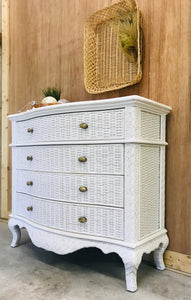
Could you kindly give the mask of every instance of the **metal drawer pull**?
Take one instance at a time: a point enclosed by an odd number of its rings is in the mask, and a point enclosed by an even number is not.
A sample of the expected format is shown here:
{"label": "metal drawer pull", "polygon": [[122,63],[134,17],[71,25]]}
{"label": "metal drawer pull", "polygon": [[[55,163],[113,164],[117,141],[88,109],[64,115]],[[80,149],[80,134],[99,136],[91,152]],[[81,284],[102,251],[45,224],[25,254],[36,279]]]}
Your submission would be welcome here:
{"label": "metal drawer pull", "polygon": [[87,191],[87,187],[83,186],[81,186],[80,188],[79,186],[79,191],[82,192],[86,192]]}
{"label": "metal drawer pull", "polygon": [[31,156],[27,156],[27,160],[31,160],[32,162],[33,158],[32,156]]}
{"label": "metal drawer pull", "polygon": [[88,124],[86,123],[81,123],[79,126],[81,127],[79,128],[86,129],[88,128]]}
{"label": "metal drawer pull", "polygon": [[32,211],[33,209],[33,207],[32,206],[28,206],[27,209],[27,211]]}
{"label": "metal drawer pull", "polygon": [[81,217],[77,220],[81,223],[86,223],[87,222],[87,218],[85,217]]}
{"label": "metal drawer pull", "polygon": [[79,156],[78,161],[82,162],[86,162],[87,160],[88,159],[84,156],[81,157],[80,158]]}
{"label": "metal drawer pull", "polygon": [[33,182],[32,181],[28,181],[27,180],[26,185],[31,186],[33,185]]}
{"label": "metal drawer pull", "polygon": [[27,131],[29,133],[33,133],[33,128],[28,128]]}

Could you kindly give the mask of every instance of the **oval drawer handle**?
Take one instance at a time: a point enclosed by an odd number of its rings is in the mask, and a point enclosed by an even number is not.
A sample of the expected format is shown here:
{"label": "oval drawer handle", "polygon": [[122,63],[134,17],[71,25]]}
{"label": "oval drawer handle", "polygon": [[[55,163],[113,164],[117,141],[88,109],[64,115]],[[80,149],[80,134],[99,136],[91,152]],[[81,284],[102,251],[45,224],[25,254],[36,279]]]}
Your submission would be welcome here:
{"label": "oval drawer handle", "polygon": [[32,156],[27,156],[27,160],[29,161],[30,159],[32,162],[33,158]]}
{"label": "oval drawer handle", "polygon": [[87,160],[88,159],[84,156],[80,157],[78,159],[79,162],[86,162]]}
{"label": "oval drawer handle", "polygon": [[33,207],[32,206],[28,206],[27,209],[27,211],[32,211],[33,209]]}
{"label": "oval drawer handle", "polygon": [[28,128],[27,131],[29,133],[33,133],[33,128]]}
{"label": "oval drawer handle", "polygon": [[31,186],[33,185],[33,181],[28,181],[27,180],[26,185]]}
{"label": "oval drawer handle", "polygon": [[79,128],[86,129],[88,128],[88,124],[86,123],[81,123],[79,126],[81,127]]}
{"label": "oval drawer handle", "polygon": [[86,223],[87,222],[87,218],[85,217],[81,217],[77,220],[81,223]]}
{"label": "oval drawer handle", "polygon": [[81,186],[80,188],[79,186],[79,191],[82,192],[86,192],[87,191],[87,187],[83,186]]}

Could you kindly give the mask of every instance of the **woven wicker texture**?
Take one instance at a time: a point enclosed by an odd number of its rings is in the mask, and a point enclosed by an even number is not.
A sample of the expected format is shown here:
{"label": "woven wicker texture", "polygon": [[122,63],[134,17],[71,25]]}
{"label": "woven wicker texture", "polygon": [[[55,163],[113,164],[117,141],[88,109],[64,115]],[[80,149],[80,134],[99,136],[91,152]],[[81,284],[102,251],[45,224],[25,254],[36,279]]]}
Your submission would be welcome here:
{"label": "woven wicker texture", "polygon": [[[55,201],[44,201],[44,199],[36,198],[22,194],[17,193],[17,198],[16,205],[13,205],[13,213],[27,218],[42,225],[48,226],[53,228],[62,229],[66,231],[74,232],[79,233],[88,234],[122,240],[123,238],[123,209],[119,208],[104,208],[99,206],[77,205],[71,204]],[[84,216],[88,219],[86,223],[80,223],[78,219]],[[28,205],[33,207],[32,212],[27,210]]]}
{"label": "woven wicker texture", "polygon": [[[126,1],[121,1],[111,6],[97,12],[88,18],[85,24],[84,37],[84,79],[86,90],[90,93],[95,94],[117,89],[132,85],[140,81],[142,77],[141,54],[142,50],[141,33],[141,15],[134,0],[124,0]],[[125,52],[121,45],[121,42],[119,38],[119,32],[117,29],[116,22],[119,18],[120,13],[128,15],[132,11],[137,14],[136,22],[137,28],[137,56],[135,61],[131,61]]]}
{"label": "woven wicker texture", "polygon": [[157,147],[151,146],[141,146],[140,153],[140,185],[141,189],[140,198],[140,239],[154,232],[160,228],[160,147],[156,146]]}
{"label": "woven wicker texture", "polygon": [[[13,148],[13,154],[16,158],[16,169],[22,169],[52,172],[80,173],[117,174],[122,176],[124,172],[123,167],[123,144],[109,144],[105,145],[101,144],[102,145],[81,145],[49,146],[20,147]],[[79,162],[77,158],[84,156],[87,158],[87,162]],[[33,160],[27,160],[27,156],[32,156]]]}
{"label": "woven wicker texture", "polygon": [[[62,201],[74,202],[92,204],[107,205],[114,206],[123,207],[123,176],[103,175],[79,175],[73,174],[51,173],[17,170],[17,191],[39,197],[47,199]],[[87,187],[87,192],[80,192],[79,187],[83,187]],[[31,180],[33,184],[28,186],[26,182]]]}
{"label": "woven wicker texture", "polygon": [[[16,122],[16,143],[28,143],[58,141],[72,140],[105,139],[119,139],[124,137],[124,109],[119,109],[115,110],[97,111],[79,113],[61,114],[35,118],[24,121]],[[88,127],[87,129],[83,129],[78,126],[82,123],[87,123]],[[28,132],[28,128],[32,128],[34,132]]]}
{"label": "woven wicker texture", "polygon": [[156,114],[149,113],[147,112],[141,111],[141,136],[143,139],[152,140],[160,140],[161,138],[161,116]]}
{"label": "woven wicker texture", "polygon": [[[134,292],[137,288],[137,272],[143,253],[149,253],[154,250],[154,259],[159,270],[164,269],[163,253],[168,244],[168,238],[164,229],[165,147],[165,114],[171,109],[157,103],[137,96],[131,96],[120,100],[116,99],[75,104],[59,105],[50,108],[36,109],[15,116],[11,116],[12,122],[12,211],[9,222],[9,227],[13,236],[11,247],[19,246],[21,234],[21,228],[26,228],[34,245],[59,254],[67,254],[86,247],[98,247],[105,253],[116,252],[121,258],[124,264],[127,290]],[[88,124],[80,127],[80,123]]]}

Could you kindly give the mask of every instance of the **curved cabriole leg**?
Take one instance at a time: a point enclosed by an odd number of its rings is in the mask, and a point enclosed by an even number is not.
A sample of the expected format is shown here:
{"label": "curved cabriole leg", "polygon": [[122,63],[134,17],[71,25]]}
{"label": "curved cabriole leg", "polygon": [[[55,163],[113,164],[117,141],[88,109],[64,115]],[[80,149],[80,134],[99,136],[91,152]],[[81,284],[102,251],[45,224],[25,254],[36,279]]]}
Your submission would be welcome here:
{"label": "curved cabriole leg", "polygon": [[19,243],[21,236],[21,231],[19,227],[19,226],[14,224],[10,218],[10,220],[8,224],[9,228],[12,233],[13,237],[11,245],[11,247],[15,247],[19,245]]}
{"label": "curved cabriole leg", "polygon": [[165,268],[165,266],[163,258],[164,251],[165,251],[168,245],[169,241],[168,236],[166,235],[160,245],[155,251],[154,249],[154,259],[156,266],[156,268],[160,270],[164,270]]}
{"label": "curved cabriole leg", "polygon": [[127,256],[122,258],[123,262],[124,262],[125,272],[126,282],[126,286],[127,290],[131,292],[135,292],[137,289],[137,271],[141,261],[142,255],[140,255],[137,253],[131,254],[133,253],[127,253]]}
{"label": "curved cabriole leg", "polygon": [[133,266],[127,263],[123,266],[125,266],[125,270],[126,284],[126,288],[128,291],[135,292],[137,289],[137,272],[138,266]]}

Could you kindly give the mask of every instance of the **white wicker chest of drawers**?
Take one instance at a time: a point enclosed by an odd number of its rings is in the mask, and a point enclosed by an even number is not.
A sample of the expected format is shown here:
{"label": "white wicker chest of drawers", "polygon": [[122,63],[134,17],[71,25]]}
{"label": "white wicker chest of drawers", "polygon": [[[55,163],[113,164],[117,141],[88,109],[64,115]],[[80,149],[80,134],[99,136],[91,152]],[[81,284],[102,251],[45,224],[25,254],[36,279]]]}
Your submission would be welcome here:
{"label": "white wicker chest of drawers", "polygon": [[166,116],[171,108],[165,105],[137,96],[130,96],[120,98],[63,104],[30,110],[25,112],[8,116],[12,123],[12,211],[9,222],[9,227],[13,235],[12,247],[18,246],[21,234],[21,228],[26,228],[33,243],[37,246],[61,254],[69,253],[85,247],[97,247],[105,253],[115,252],[122,258],[125,268],[127,290],[134,292],[137,288],[137,270],[142,258],[143,253],[154,251],[154,258],[158,269],[164,269],[163,254],[168,244],[168,239],[164,225],[165,147]]}

